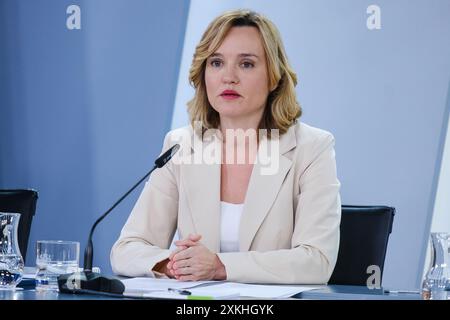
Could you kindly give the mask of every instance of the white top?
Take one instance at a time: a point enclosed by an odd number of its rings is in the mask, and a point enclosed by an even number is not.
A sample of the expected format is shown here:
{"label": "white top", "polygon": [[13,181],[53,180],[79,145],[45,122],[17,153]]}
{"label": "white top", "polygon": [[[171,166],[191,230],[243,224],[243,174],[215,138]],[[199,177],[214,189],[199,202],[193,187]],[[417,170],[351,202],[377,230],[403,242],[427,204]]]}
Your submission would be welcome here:
{"label": "white top", "polygon": [[239,230],[240,222],[244,204],[234,204],[226,202],[221,201],[221,207],[220,242],[220,252],[239,252]]}

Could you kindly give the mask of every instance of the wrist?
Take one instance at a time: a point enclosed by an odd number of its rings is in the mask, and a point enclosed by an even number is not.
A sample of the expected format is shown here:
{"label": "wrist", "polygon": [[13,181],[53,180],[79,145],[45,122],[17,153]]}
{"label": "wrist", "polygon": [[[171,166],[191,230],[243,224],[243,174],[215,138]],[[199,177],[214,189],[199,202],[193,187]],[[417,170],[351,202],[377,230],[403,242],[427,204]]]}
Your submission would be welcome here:
{"label": "wrist", "polygon": [[221,260],[220,259],[216,253],[215,258],[215,265],[216,263],[214,279],[212,280],[226,280],[227,276],[225,267]]}

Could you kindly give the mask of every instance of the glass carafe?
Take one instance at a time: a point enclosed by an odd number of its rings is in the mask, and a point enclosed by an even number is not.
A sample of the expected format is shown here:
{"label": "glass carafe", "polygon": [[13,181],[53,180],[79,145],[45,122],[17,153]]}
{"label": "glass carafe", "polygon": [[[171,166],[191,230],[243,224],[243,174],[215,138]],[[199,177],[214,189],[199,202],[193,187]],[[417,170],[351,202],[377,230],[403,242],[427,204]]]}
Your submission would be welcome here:
{"label": "glass carafe", "polygon": [[431,263],[422,285],[422,297],[426,300],[443,300],[450,299],[450,249],[450,233],[435,233],[431,233],[431,242],[432,246],[431,255]]}
{"label": "glass carafe", "polygon": [[19,249],[17,236],[20,214],[16,213],[6,213],[0,212],[0,289],[14,289],[17,284],[21,281],[23,275],[24,263]]}

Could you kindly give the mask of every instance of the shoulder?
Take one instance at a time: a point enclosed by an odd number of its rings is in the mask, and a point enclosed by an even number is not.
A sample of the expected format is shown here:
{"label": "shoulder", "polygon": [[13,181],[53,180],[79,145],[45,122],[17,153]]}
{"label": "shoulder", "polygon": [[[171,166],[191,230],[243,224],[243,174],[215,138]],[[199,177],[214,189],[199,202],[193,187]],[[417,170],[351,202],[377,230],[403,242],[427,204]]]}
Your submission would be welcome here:
{"label": "shoulder", "polygon": [[194,144],[194,132],[192,126],[188,125],[183,127],[182,127],[171,130],[165,135],[163,147],[163,151],[168,149],[177,144],[179,145],[180,149],[173,158],[171,162],[175,164],[180,164],[186,161],[189,163],[188,159],[185,159],[185,157],[189,157],[192,153],[193,148]]}
{"label": "shoulder", "polygon": [[176,139],[180,137],[185,136],[191,137],[191,136],[193,133],[192,127],[189,125],[187,125],[182,127],[173,129],[168,132],[165,137],[165,139],[167,139],[171,140]]}
{"label": "shoulder", "polygon": [[190,142],[193,135],[193,131],[192,126],[188,125],[183,127],[182,127],[171,130],[165,135],[164,142],[164,147],[167,148],[172,146],[178,143],[179,144],[183,147],[189,144],[190,146]]}
{"label": "shoulder", "polygon": [[329,143],[334,141],[334,137],[332,133],[323,129],[311,126],[305,123],[298,121],[295,125],[291,127],[295,134],[297,145],[305,145],[321,143]]}
{"label": "shoulder", "polygon": [[294,156],[298,162],[304,163],[309,163],[315,159],[324,152],[334,152],[335,139],[332,133],[326,130],[311,126],[298,120],[297,123],[290,128],[286,134],[291,137],[287,138],[292,142],[288,143],[294,147],[296,151]]}

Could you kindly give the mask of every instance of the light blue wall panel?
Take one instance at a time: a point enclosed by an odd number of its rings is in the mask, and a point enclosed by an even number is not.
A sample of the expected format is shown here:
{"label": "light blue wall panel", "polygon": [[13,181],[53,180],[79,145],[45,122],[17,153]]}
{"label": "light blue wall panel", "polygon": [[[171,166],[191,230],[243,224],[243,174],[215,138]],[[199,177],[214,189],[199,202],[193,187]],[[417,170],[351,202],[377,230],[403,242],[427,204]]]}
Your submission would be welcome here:
{"label": "light blue wall panel", "polygon": [[[398,208],[389,245],[385,267],[384,284],[391,287],[412,288],[419,285],[424,259],[448,117],[447,94],[450,78],[450,0],[425,1],[387,0],[371,1],[361,0],[319,1],[295,0],[263,1],[259,0],[239,1],[210,1],[192,0],[189,15],[172,127],[187,124],[186,102],[194,93],[187,83],[188,71],[195,47],[209,22],[226,9],[249,8],[265,14],[278,26],[284,41],[287,53],[299,79],[297,90],[299,101],[304,110],[303,122],[331,131],[335,135],[339,178],[342,184],[342,199],[344,204],[367,205],[389,205]],[[377,4],[381,11],[381,30],[367,29],[367,7]]]}
{"label": "light blue wall panel", "polygon": [[[34,262],[34,244],[37,239],[54,239],[81,240],[83,250],[91,224],[104,211],[153,165],[153,160],[160,152],[164,135],[170,126],[189,1],[100,0],[90,1],[52,1],[0,0],[0,9],[0,188],[18,188],[33,187],[40,192],[36,216],[32,228],[28,263]],[[109,252],[139,193],[140,188],[97,228],[95,236],[95,264],[101,266],[104,271],[110,271]],[[81,8],[81,30],[70,30],[66,28],[67,6],[75,4]]]}

